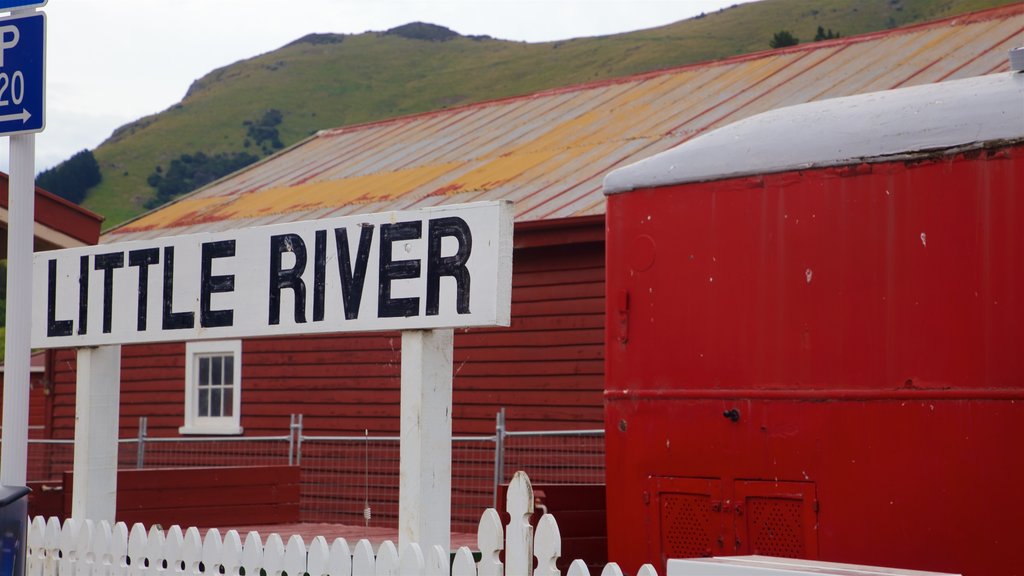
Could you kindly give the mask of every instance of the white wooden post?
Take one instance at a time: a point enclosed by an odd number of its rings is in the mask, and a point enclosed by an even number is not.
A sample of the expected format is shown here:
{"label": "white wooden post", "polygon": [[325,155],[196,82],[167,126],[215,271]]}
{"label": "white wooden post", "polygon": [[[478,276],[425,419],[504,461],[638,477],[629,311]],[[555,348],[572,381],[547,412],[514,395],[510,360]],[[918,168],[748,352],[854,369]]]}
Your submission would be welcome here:
{"label": "white wooden post", "polygon": [[30,341],[32,298],[31,272],[34,235],[34,172],[35,134],[10,136],[10,171],[9,190],[7,300],[2,432],[3,441],[0,456],[0,484],[11,486],[25,486],[27,472],[28,422],[31,354]]}
{"label": "white wooden post", "polygon": [[510,482],[506,496],[506,509],[510,517],[506,532],[505,561],[506,574],[510,576],[530,574],[533,563],[533,552],[534,546],[533,527],[529,522],[535,507],[534,496],[531,483],[526,473],[522,471],[517,471]]}
{"label": "white wooden post", "polygon": [[450,550],[451,502],[452,385],[453,371],[453,329],[402,331],[399,511],[399,549],[415,542],[428,551],[433,545],[441,546],[446,552]]}
{"label": "white wooden post", "polygon": [[80,348],[77,352],[76,412],[73,478],[72,517],[80,521],[86,520],[114,522],[116,502],[118,452],[120,365],[121,346],[117,345],[92,348]]}

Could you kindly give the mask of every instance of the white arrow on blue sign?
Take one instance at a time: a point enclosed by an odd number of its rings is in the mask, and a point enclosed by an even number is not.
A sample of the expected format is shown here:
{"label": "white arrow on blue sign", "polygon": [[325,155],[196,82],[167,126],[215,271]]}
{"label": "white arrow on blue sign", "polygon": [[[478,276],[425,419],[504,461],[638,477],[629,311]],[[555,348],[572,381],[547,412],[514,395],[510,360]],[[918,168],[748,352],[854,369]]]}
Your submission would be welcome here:
{"label": "white arrow on blue sign", "polygon": [[45,108],[45,17],[43,13],[34,13],[29,16],[0,19],[0,135],[10,135],[42,131],[45,124],[44,112]]}

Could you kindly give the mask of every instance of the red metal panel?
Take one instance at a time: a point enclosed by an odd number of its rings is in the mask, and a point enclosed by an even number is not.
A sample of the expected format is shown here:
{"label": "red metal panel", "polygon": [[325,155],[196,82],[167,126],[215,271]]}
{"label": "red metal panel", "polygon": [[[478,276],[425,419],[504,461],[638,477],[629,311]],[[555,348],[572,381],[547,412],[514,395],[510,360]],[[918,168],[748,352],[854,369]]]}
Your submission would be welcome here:
{"label": "red metal panel", "polygon": [[[1014,455],[1024,434],[1024,251],[1024,146],[1019,144],[961,154],[925,156],[912,160],[703,183],[621,194],[609,198],[608,293],[627,295],[607,301],[608,322],[606,419],[609,505],[610,557],[630,571],[651,558],[637,552],[647,548],[636,528],[652,518],[636,505],[650,475],[719,478],[727,484],[737,481],[813,482],[819,502],[817,544],[820,559],[982,575],[1019,573],[1010,541],[1020,539],[1024,500],[995,496],[1014,493],[1024,466]],[[997,497],[1000,506],[987,508],[983,494]],[[735,409],[736,421],[722,415]]]}

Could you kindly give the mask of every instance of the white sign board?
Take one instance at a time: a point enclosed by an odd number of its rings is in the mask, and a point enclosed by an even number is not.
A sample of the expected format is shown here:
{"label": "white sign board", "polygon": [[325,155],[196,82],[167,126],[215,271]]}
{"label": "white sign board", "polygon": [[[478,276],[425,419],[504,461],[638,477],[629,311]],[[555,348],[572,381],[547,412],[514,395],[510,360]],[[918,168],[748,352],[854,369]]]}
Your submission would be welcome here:
{"label": "white sign board", "polygon": [[33,348],[82,347],[116,344],[356,331],[409,330],[481,326],[508,326],[510,319],[513,214],[511,202],[488,202],[405,212],[393,212],[291,223],[210,234],[199,234],[37,253],[33,265]]}

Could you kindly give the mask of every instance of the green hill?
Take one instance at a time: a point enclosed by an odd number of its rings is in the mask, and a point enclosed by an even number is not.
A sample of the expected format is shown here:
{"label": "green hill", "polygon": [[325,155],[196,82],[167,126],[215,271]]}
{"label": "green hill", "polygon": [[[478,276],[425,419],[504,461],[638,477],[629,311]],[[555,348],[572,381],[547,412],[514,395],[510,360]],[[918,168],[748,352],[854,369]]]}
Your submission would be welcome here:
{"label": "green hill", "polygon": [[[726,9],[662,27],[617,35],[543,43],[527,43],[458,35],[437,25],[411,24],[387,32],[352,35],[317,34],[307,36],[274,51],[218,69],[195,81],[181,102],[164,111],[123,126],[93,152],[102,169],[102,183],[91,189],[82,205],[106,216],[108,227],[142,213],[156,193],[150,184],[167,176],[174,159],[192,161],[198,152],[227,166],[243,152],[257,157],[298,141],[320,129],[365,122],[595,80],[605,79],[767,49],[774,32],[786,29],[805,42],[813,38],[818,26],[849,36],[1011,3],[1007,0],[764,0]],[[267,128],[277,139],[258,140],[261,119],[272,109],[280,112],[278,124]],[[159,165],[160,178],[150,178]]]}

